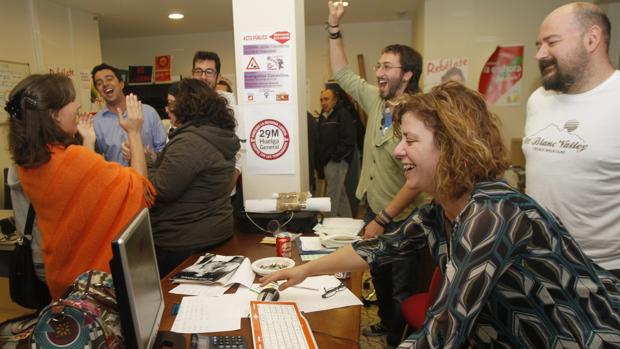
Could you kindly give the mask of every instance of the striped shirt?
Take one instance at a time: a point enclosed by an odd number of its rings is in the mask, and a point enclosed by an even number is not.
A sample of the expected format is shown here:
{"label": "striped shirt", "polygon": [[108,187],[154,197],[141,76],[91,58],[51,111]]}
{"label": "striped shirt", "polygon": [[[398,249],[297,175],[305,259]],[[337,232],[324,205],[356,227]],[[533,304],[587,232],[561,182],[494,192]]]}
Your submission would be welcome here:
{"label": "striped shirt", "polygon": [[528,196],[517,191],[501,181],[478,183],[464,209],[451,224],[446,220],[440,205],[433,203],[414,211],[399,229],[374,239],[357,242],[353,246],[357,253],[371,265],[381,265],[410,255],[423,248],[428,248],[438,263],[444,276],[435,301],[428,310],[424,327],[407,338],[398,348],[450,348],[473,347],[508,348],[620,348],[620,282],[586,257],[559,219]]}

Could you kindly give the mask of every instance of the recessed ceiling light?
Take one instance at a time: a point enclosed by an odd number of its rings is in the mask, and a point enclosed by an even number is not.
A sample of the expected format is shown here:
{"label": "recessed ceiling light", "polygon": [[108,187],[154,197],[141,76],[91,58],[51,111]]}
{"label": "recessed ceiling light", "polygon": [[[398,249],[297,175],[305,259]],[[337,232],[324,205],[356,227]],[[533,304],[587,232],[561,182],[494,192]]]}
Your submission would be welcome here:
{"label": "recessed ceiling light", "polygon": [[349,4],[349,2],[345,1],[341,1],[341,2],[343,6],[343,7],[347,7]]}
{"label": "recessed ceiling light", "polygon": [[183,17],[185,16],[181,13],[177,12],[172,12],[174,13],[170,13],[168,16],[169,19],[178,20],[185,18]]}

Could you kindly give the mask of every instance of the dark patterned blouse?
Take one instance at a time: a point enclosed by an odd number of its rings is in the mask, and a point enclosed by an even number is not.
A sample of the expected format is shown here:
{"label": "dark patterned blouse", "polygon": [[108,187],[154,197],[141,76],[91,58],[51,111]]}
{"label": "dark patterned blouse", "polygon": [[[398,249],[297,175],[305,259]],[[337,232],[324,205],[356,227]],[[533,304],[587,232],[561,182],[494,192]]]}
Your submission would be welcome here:
{"label": "dark patterned blouse", "polygon": [[[429,309],[424,327],[409,337],[398,348],[450,348],[473,347],[508,348],[620,348],[620,285],[617,279],[586,257],[558,219],[531,198],[515,190],[501,181],[479,183],[474,190],[471,199],[451,226],[444,217],[441,206],[434,203],[415,211],[399,229],[374,239],[357,242],[353,246],[357,253],[370,264],[380,265],[414,253],[418,250],[428,247],[440,266],[444,278],[436,299]],[[452,236],[447,242],[447,234]]]}

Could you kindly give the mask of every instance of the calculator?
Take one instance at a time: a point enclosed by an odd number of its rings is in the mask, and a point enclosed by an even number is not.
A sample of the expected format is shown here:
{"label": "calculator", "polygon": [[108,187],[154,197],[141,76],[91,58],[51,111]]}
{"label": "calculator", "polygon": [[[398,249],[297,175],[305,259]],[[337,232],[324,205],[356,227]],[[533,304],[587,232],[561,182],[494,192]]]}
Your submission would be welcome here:
{"label": "calculator", "polygon": [[226,335],[214,336],[198,334],[192,334],[191,338],[190,349],[246,349],[248,348],[244,340],[243,336],[228,336]]}

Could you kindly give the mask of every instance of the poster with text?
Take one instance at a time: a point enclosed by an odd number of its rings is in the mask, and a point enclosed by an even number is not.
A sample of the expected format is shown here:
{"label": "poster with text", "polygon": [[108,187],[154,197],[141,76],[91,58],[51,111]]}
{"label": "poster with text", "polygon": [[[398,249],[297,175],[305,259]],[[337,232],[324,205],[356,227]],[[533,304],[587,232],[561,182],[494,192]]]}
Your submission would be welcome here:
{"label": "poster with text", "polygon": [[79,94],[81,101],[81,111],[95,112],[101,109],[104,103],[103,98],[99,96],[99,95],[91,80],[90,70],[85,69],[80,69],[78,73],[79,73]]}
{"label": "poster with text", "polygon": [[291,95],[292,87],[292,48],[291,33],[287,31],[278,31],[274,32],[259,32],[242,34],[243,59],[243,69],[244,93],[240,97],[240,104],[288,103]]}
{"label": "poster with text", "polygon": [[171,80],[171,56],[167,55],[160,56],[155,56],[155,82],[167,82]]}
{"label": "poster with text", "polygon": [[455,58],[444,58],[431,60],[427,62],[424,71],[425,72],[424,81],[424,91],[428,92],[433,87],[443,82],[450,80],[458,81],[466,85],[467,81],[469,63],[469,59],[464,57],[459,57]]}
{"label": "poster with text", "polygon": [[524,45],[514,45],[510,46],[498,46],[487,61],[482,70],[480,77],[478,91],[484,95],[488,104],[498,106],[517,106],[521,104],[522,98],[522,86]]}
{"label": "poster with text", "polygon": [[247,138],[246,143],[246,162],[247,168],[244,174],[295,174],[295,140],[291,136],[297,134],[295,120],[295,106],[288,104],[272,105],[247,105],[240,108],[244,119]]}

